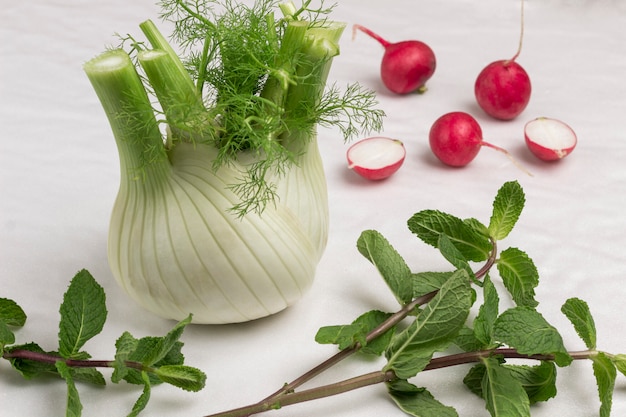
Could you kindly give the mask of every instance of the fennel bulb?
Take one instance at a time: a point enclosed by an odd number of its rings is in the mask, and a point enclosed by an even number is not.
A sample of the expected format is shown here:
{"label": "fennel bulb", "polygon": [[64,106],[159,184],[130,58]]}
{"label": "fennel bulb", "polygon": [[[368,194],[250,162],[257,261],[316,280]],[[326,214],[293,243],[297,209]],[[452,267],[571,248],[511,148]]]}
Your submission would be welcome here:
{"label": "fennel bulb", "polygon": [[[259,0],[251,10],[241,5],[215,18],[222,24],[214,25],[187,6],[181,10],[191,18],[176,26],[180,31],[185,23],[195,30],[200,23],[207,26],[200,33],[204,53],[184,63],[150,20],[139,25],[153,49],[131,39],[133,54],[120,49],[106,51],[83,66],[108,117],[119,150],[121,180],[110,223],[108,253],[112,273],[124,290],[143,307],[162,317],[180,320],[192,314],[194,323],[227,323],[248,321],[276,313],[297,301],[313,283],[316,267],[326,246],[328,230],[328,203],[325,177],[317,143],[317,124],[338,126],[347,138],[358,129],[379,129],[383,112],[372,110],[373,94],[352,85],[342,97],[336,89],[323,92],[333,56],[339,54],[338,41],[345,24],[326,21],[313,23],[295,18],[307,9],[280,7],[289,16],[277,21],[267,10],[272,0]],[[157,97],[160,108],[154,108],[148,91]],[[251,49],[253,44],[261,45],[261,50]],[[183,7],[177,1],[168,7]]]}

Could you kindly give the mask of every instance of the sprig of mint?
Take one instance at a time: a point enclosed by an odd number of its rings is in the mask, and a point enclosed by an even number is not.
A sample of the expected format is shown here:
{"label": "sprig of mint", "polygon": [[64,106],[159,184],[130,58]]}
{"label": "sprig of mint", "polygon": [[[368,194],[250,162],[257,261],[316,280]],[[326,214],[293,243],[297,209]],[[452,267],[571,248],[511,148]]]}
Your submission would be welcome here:
{"label": "sprig of mint", "polygon": [[[357,249],[378,271],[401,307],[395,312],[367,311],[349,323],[321,327],[314,338],[319,343],[337,345],[337,353],[257,403],[215,414],[209,417],[243,417],[376,384],[385,383],[390,397],[404,413],[417,417],[459,417],[454,407],[439,402],[425,387],[415,386],[410,380],[419,373],[464,364],[474,364],[461,379],[468,391],[484,399],[487,412],[493,417],[530,417],[533,404],[547,401],[556,396],[556,377],[559,369],[579,360],[591,360],[599,397],[599,417],[610,417],[617,372],[626,375],[626,354],[613,354],[598,350],[596,327],[588,304],[580,298],[567,298],[561,308],[587,349],[575,351],[567,349],[559,332],[539,311],[534,292],[539,283],[538,271],[531,258],[519,248],[510,247],[500,251],[497,246],[514,229],[525,204],[525,194],[518,182],[507,182],[498,190],[489,222],[485,225],[475,218],[464,219],[436,210],[419,211],[408,220],[407,226],[419,239],[437,249],[451,265],[451,270],[413,272],[387,239],[376,230],[363,231],[357,242]],[[74,278],[62,300],[58,351],[46,351],[34,343],[16,345],[13,329],[24,326],[27,316],[15,301],[0,298],[0,352],[27,380],[49,372],[65,379],[68,387],[67,416],[80,416],[82,407],[75,382],[106,383],[97,367],[113,368],[112,381],[143,385],[143,390],[128,416],[136,416],[147,406],[153,385],[164,382],[192,391],[200,391],[207,377],[200,370],[185,365],[179,339],[191,316],[180,322],[165,336],[136,338],[126,331],[117,341],[115,358],[108,361],[93,360],[82,348],[87,341],[100,333],[106,319],[105,294],[90,274],[83,269]],[[356,354],[384,358],[384,366],[367,374],[305,390],[298,390],[302,385],[343,360]],[[507,296],[514,306],[501,311],[501,300]],[[527,366],[510,359],[530,360]],[[503,285],[494,285],[497,278]]]}
{"label": "sprig of mint", "polygon": [[[462,380],[469,391],[484,399],[486,409],[492,417],[530,417],[532,404],[548,401],[556,395],[557,368],[569,366],[576,360],[592,360],[600,401],[600,417],[610,417],[614,386],[618,371],[626,375],[626,355],[597,351],[594,320],[587,304],[582,299],[574,298],[565,301],[561,310],[571,322],[588,349],[580,351],[568,351],[557,329],[538,311],[535,290],[539,283],[539,274],[531,258],[522,250],[512,247],[499,251],[497,244],[508,236],[518,221],[525,203],[525,195],[518,182],[506,182],[497,192],[489,222],[485,225],[475,218],[464,219],[436,210],[419,211],[407,221],[408,228],[421,240],[437,249],[452,266],[450,271],[412,272],[402,257],[383,235],[373,230],[364,231],[357,242],[357,249],[378,271],[401,306],[395,313],[374,310],[365,313],[348,324],[327,326],[320,329],[315,338],[318,343],[338,345],[339,352],[259,402],[251,405],[215,414],[209,417],[242,417],[379,383],[386,383],[390,396],[402,411],[414,417],[458,417],[454,407],[440,403],[425,387],[417,387],[409,381],[418,373],[468,363],[475,364]],[[356,353],[363,356],[381,355],[387,361],[381,369],[351,379],[300,391],[299,387],[339,362]],[[515,306],[500,312],[501,297],[508,297]],[[529,359],[529,365],[511,364],[509,359]],[[463,353],[449,353],[453,345]],[[473,263],[482,263],[476,271],[472,270]],[[503,285],[495,286],[493,280],[498,278]]]}
{"label": "sprig of mint", "polygon": [[135,416],[144,410],[149,400],[152,386],[164,382],[189,391],[200,391],[205,385],[206,375],[198,369],[185,365],[181,350],[183,343],[179,341],[185,327],[191,320],[191,316],[181,321],[166,336],[135,338],[127,331],[117,340],[115,358],[111,360],[94,360],[83,348],[85,343],[101,332],[106,321],[107,315],[105,292],[88,271],[82,270],[75,275],[63,297],[61,306],[58,338],[59,346],[57,351],[46,351],[36,343],[16,344],[13,328],[24,327],[27,317],[22,308],[13,300],[0,297],[0,354],[27,380],[46,374],[53,374],[65,379],[67,386],[66,416],[79,417],[83,411],[76,382],[86,382],[104,386],[107,381],[97,368],[113,368],[112,382],[118,383],[123,380],[132,384],[143,385],[143,391],[127,416]]}

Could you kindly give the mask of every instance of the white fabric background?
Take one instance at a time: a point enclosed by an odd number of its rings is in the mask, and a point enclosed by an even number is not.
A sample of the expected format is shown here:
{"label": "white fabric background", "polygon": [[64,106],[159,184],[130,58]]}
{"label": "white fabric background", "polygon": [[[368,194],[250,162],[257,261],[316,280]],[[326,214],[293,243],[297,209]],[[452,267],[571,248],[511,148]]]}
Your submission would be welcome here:
{"label": "white fabric background", "polygon": [[[206,390],[192,395],[166,386],[155,388],[145,416],[200,416],[255,402],[335,352],[333,347],[317,345],[312,338],[320,326],[347,323],[368,309],[394,310],[396,305],[370,264],[358,254],[354,243],[363,229],[377,229],[393,243],[414,270],[434,270],[447,267],[435,251],[416,240],[406,228],[406,220],[416,211],[433,208],[488,222],[492,199],[503,182],[516,179],[523,185],[528,201],[516,230],[501,246],[517,246],[533,257],[542,278],[537,294],[544,317],[561,329],[567,346],[573,350],[585,348],[559,310],[562,303],[572,295],[586,299],[596,318],[601,350],[626,353],[625,277],[626,267],[626,121],[626,1],[527,0],[524,48],[518,62],[528,70],[533,83],[533,96],[527,109],[516,121],[498,122],[484,117],[473,102],[473,81],[483,66],[496,59],[511,58],[517,47],[519,31],[519,1],[419,0],[340,0],[333,18],[368,26],[393,42],[412,38],[426,41],[437,54],[438,67],[425,96],[392,96],[379,83],[380,46],[360,33],[354,42],[348,30],[342,41],[342,55],[335,60],[331,78],[341,85],[355,81],[376,90],[387,117],[383,134],[404,140],[408,152],[405,164],[395,176],[381,183],[368,183],[346,168],[345,145],[335,131],[321,129],[319,135],[329,185],[331,226],[329,243],[312,290],[297,305],[278,315],[255,322],[225,326],[190,326],[183,337],[187,362],[208,372]],[[83,63],[117,41],[113,33],[140,33],[136,25],[147,18],[157,19],[158,10],[153,0],[32,0],[19,2],[0,0],[0,296],[16,300],[30,315],[26,327],[17,333],[18,343],[36,341],[47,350],[56,348],[58,305],[72,275],[87,267],[107,291],[109,316],[103,332],[84,347],[96,358],[112,359],[115,339],[126,329],[137,337],[166,333],[173,323],[154,317],[131,302],[112,279],[106,260],[107,223],[119,180],[117,151],[104,114],[81,67]],[[449,169],[437,163],[427,147],[427,131],[436,118],[452,109],[472,112],[482,125],[486,140],[509,149],[535,176],[529,178],[500,153],[486,149],[465,169]],[[64,414],[66,387],[62,381],[43,379],[26,381],[0,361],[0,415],[5,416],[48,416]],[[559,372],[557,399],[533,408],[533,416],[591,417],[597,415],[598,403],[590,364],[583,361]],[[404,414],[390,402],[382,385],[270,413],[276,416],[399,416]],[[522,141],[524,122],[539,116],[560,117],[576,130],[580,143],[572,155],[558,163],[546,164],[532,158]],[[462,417],[488,416],[483,403],[465,390],[461,383],[466,367],[420,374],[414,383],[428,387],[440,401],[456,407]],[[79,384],[85,416],[124,416],[140,392],[136,386],[110,384],[104,389]],[[379,369],[383,362],[348,360],[315,381],[323,383]],[[626,416],[626,378],[618,377],[612,416]]]}

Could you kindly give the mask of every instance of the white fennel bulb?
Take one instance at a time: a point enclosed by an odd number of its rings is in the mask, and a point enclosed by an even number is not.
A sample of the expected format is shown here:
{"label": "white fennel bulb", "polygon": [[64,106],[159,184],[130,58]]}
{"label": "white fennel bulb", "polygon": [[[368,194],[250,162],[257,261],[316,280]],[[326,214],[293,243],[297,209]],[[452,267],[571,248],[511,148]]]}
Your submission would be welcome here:
{"label": "white fennel bulb", "polygon": [[126,292],[143,307],[162,317],[180,320],[192,314],[194,323],[232,323],[256,319],[281,311],[301,298],[313,282],[315,271],[326,245],[329,221],[326,182],[317,142],[317,125],[338,125],[346,138],[360,131],[379,130],[383,113],[374,109],[374,95],[353,84],[342,97],[336,89],[324,90],[332,59],[339,52],[338,41],[345,25],[323,19],[314,23],[296,18],[306,10],[281,6],[288,18],[276,20],[266,7],[274,0],[258,0],[252,8],[241,6],[215,18],[223,24],[212,25],[188,8],[177,12],[189,14],[175,27],[187,36],[197,30],[203,55],[192,54],[185,66],[152,22],[146,21],[140,25],[152,49],[132,39],[131,54],[121,49],[108,50],[85,64],[84,69],[109,119],[120,155],[120,189],[113,208],[109,232],[108,257],[113,275]]}

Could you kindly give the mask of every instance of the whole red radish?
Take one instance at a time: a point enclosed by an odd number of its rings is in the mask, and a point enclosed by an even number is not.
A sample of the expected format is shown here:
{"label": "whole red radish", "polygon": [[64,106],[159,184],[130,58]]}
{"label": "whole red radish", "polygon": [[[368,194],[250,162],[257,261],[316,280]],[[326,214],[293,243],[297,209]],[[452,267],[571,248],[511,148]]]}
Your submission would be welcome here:
{"label": "whole red radish", "polygon": [[522,113],[529,103],[532,88],[530,79],[524,68],[515,61],[521,52],[523,35],[523,0],[522,1],[522,27],[518,51],[511,59],[492,62],[479,73],[474,86],[475,95],[478,105],[489,115],[500,120],[510,120]]}
{"label": "whole red radish", "polygon": [[352,145],[347,152],[348,167],[363,177],[370,180],[381,180],[387,178],[395,173],[403,164],[406,154],[404,144],[400,140],[384,137],[371,137],[360,141]]}
{"label": "whole red radish", "polygon": [[447,165],[455,167],[463,167],[470,163],[476,156],[484,145],[503,153],[520,169],[530,175],[525,169],[521,167],[505,149],[499,147],[484,141],[481,127],[472,115],[458,111],[445,114],[436,120],[432,126],[429,133],[429,141],[430,147],[435,156],[442,162]]}
{"label": "whole red radish", "polygon": [[353,37],[358,29],[377,41],[384,47],[385,51],[381,63],[381,67],[380,71],[383,84],[391,91],[398,94],[406,94],[414,92],[425,92],[425,84],[432,76],[436,68],[436,58],[433,51],[428,45],[423,42],[415,40],[411,40],[394,43],[389,42],[367,28],[360,25],[353,25]]}
{"label": "whole red radish", "polygon": [[530,151],[538,158],[545,161],[554,161],[562,159],[571,153],[577,145],[577,137],[573,129],[565,123],[556,119],[544,117],[539,117],[527,123],[524,128],[525,141]]}

